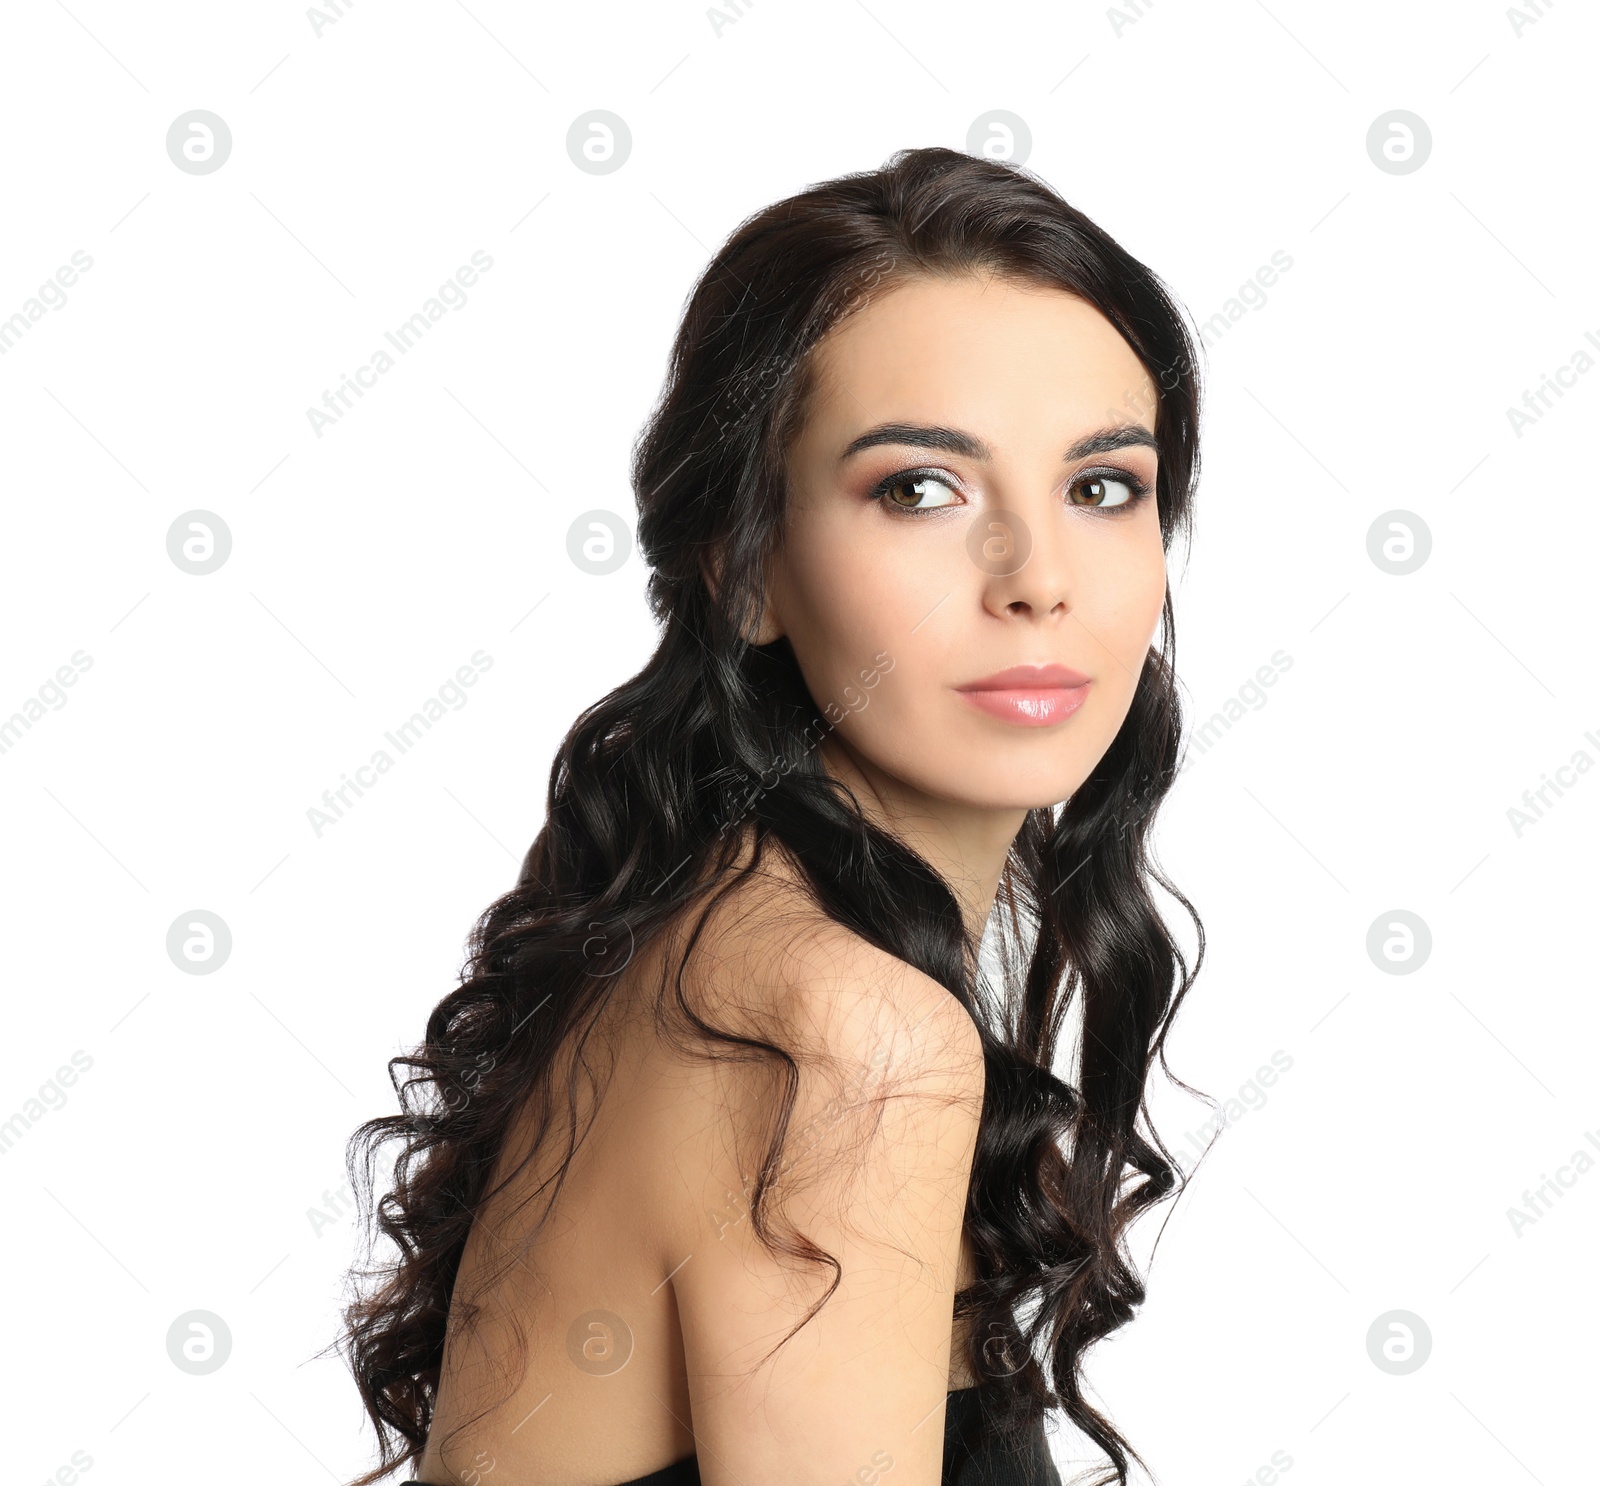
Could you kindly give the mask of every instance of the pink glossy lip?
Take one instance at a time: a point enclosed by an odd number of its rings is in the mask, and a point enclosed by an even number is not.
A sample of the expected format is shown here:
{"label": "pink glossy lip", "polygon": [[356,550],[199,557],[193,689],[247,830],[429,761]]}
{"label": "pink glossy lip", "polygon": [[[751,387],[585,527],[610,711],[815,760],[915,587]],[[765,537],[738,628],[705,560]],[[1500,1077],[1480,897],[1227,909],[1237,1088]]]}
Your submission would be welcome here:
{"label": "pink glossy lip", "polygon": [[956,688],[977,708],[1000,719],[1025,726],[1047,726],[1061,722],[1077,711],[1086,698],[1091,678],[1063,665],[1025,665],[1013,667]]}
{"label": "pink glossy lip", "polygon": [[1087,684],[1091,679],[1082,673],[1062,665],[1020,665],[1003,670],[983,679],[961,685],[958,689],[964,691],[993,691],[997,690],[1077,688]]}

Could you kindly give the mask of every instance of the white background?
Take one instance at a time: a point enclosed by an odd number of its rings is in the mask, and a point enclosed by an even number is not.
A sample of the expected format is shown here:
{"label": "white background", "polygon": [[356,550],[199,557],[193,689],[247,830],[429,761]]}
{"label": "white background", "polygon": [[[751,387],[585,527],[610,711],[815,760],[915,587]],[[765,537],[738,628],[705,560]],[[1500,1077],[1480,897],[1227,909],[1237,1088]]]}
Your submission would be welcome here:
{"label": "white background", "polygon": [[[24,1115],[0,1162],[5,1202],[7,1479],[38,1483],[86,1451],[91,1483],[344,1481],[370,1460],[364,1417],[331,1339],[354,1238],[341,1161],[353,1125],[394,1105],[384,1060],[413,1043],[454,976],[471,918],[507,885],[539,824],[552,751],[578,711],[638,668],[654,645],[638,558],[598,579],[567,559],[568,527],[594,508],[635,518],[626,465],[691,282],[738,221],[780,197],[915,144],[962,146],[988,109],[1026,120],[1033,168],[1160,273],[1204,321],[1281,248],[1294,266],[1209,348],[1197,540],[1172,563],[1190,720],[1210,717],[1281,649],[1293,664],[1180,778],[1159,826],[1160,859],[1206,920],[1208,958],[1169,1047],[1181,1077],[1227,1099],[1280,1049],[1293,1065],[1217,1143],[1163,1230],[1138,1321],[1089,1355],[1093,1391],[1166,1483],[1243,1483],[1285,1451],[1289,1483],[1592,1481],[1598,1167],[1519,1233],[1507,1213],[1600,1131],[1592,923],[1597,770],[1517,834],[1506,812],[1579,750],[1600,761],[1592,617],[1597,370],[1518,435],[1506,411],[1600,332],[1594,276],[1595,12],[1581,5],[1411,4],[1143,0],[1123,7],[763,0],[715,25],[701,4],[356,3],[319,32],[299,6],[18,1],[6,8],[0,321],[82,250],[93,266],[0,356],[4,518],[0,719],[23,707],[80,650],[93,664],[0,756],[7,991],[0,1119]],[[494,260],[466,301],[320,438],[305,413],[481,248]],[[306,813],[479,649],[494,661],[467,700],[320,837]],[[234,947],[216,974],[181,974],[164,949],[169,926],[195,908],[221,915]],[[167,1329],[191,1309],[223,1317],[233,1349],[221,1370],[192,1377],[167,1359]],[[217,172],[185,174],[166,155],[168,126],[195,108],[227,121],[233,151]],[[1427,922],[1433,951],[1414,974],[1385,975],[1366,954],[1369,925],[1396,908]],[[1368,126],[1394,108],[1426,119],[1433,149],[1419,171],[1390,175],[1367,156]],[[1433,1347],[1421,1369],[1394,1377],[1368,1359],[1368,1327],[1392,1309],[1423,1318]],[[633,153],[608,176],[574,168],[566,131],[592,108],[625,118]],[[168,558],[168,527],[195,508],[227,522],[232,556],[203,578]],[[1404,577],[1368,558],[1368,527],[1397,507],[1427,523],[1432,555]],[[1211,1111],[1158,1085],[1156,1121],[1176,1149]],[[28,1105],[76,1050],[92,1061],[58,1106]],[[1096,1458],[1063,1432],[1063,1466]],[[1144,1266],[1161,1216],[1135,1236]]]}

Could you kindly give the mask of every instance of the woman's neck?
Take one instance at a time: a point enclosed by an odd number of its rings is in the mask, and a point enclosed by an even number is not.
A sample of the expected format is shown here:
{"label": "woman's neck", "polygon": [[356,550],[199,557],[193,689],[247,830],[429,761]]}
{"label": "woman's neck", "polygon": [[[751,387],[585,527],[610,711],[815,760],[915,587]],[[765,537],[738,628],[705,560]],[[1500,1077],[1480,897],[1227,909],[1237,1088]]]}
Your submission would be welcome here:
{"label": "woman's neck", "polygon": [[1027,807],[985,807],[933,796],[913,789],[852,751],[837,735],[831,735],[820,745],[819,754],[828,772],[849,786],[869,819],[907,843],[935,867],[950,885],[961,906],[966,926],[975,943],[982,937],[1012,843],[1027,817]]}

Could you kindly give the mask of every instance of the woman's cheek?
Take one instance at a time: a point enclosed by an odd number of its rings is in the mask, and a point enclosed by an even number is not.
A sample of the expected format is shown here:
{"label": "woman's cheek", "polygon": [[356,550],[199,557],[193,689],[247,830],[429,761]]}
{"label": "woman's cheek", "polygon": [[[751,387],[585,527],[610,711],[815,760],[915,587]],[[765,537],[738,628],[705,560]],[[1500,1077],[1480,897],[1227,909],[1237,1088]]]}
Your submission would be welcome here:
{"label": "woman's cheek", "polygon": [[1118,565],[1106,594],[1106,618],[1109,630],[1117,636],[1116,649],[1123,662],[1136,670],[1140,667],[1159,624],[1166,594],[1167,580],[1164,554],[1158,546],[1155,551],[1130,554],[1126,562]]}
{"label": "woman's cheek", "polygon": [[883,647],[868,652],[863,643],[858,653],[862,663],[842,679],[836,699],[837,729],[849,742],[879,756],[886,763],[897,755],[903,760],[908,740],[925,734],[932,719],[916,716],[916,692],[905,687],[910,670]]}

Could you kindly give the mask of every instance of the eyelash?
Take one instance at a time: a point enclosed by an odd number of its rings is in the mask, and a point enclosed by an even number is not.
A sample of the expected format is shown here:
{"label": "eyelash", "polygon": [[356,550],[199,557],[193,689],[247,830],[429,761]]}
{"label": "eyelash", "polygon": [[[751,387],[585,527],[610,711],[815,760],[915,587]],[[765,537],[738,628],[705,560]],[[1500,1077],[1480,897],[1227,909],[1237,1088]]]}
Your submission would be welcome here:
{"label": "eyelash", "polygon": [[[1129,513],[1141,505],[1152,493],[1153,488],[1128,469],[1106,466],[1080,471],[1068,487],[1068,492],[1096,480],[1114,480],[1127,486],[1130,498],[1119,506],[1105,507],[1074,505],[1074,509],[1122,514]],[[959,488],[945,472],[934,468],[908,468],[893,473],[878,483],[869,493],[869,499],[881,500],[897,485],[925,480],[935,480],[960,494]],[[902,506],[884,501],[884,505],[905,516],[920,517],[951,509],[950,505],[920,509]]]}

